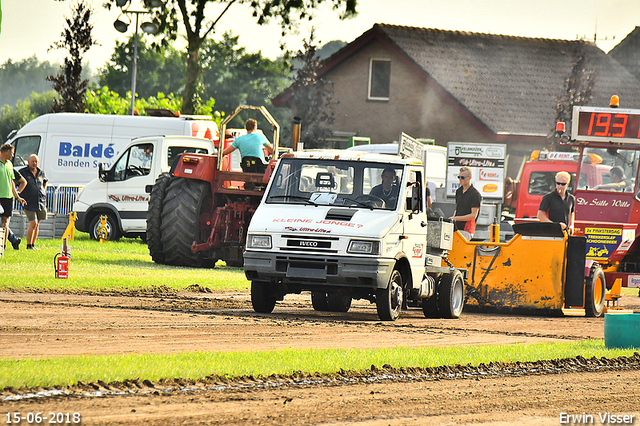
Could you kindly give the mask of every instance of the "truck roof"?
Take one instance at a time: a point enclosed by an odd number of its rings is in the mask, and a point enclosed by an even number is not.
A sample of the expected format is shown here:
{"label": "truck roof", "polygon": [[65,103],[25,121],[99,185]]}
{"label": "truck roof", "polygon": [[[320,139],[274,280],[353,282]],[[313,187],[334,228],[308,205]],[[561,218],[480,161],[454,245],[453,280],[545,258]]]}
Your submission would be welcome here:
{"label": "truck roof", "polygon": [[422,165],[422,161],[411,158],[404,159],[399,156],[393,156],[384,154],[368,153],[352,150],[343,150],[334,149],[330,150],[309,150],[301,151],[284,154],[281,158],[291,158],[312,159],[312,158],[324,160],[349,161],[359,161],[376,162],[390,164],[413,165]]}

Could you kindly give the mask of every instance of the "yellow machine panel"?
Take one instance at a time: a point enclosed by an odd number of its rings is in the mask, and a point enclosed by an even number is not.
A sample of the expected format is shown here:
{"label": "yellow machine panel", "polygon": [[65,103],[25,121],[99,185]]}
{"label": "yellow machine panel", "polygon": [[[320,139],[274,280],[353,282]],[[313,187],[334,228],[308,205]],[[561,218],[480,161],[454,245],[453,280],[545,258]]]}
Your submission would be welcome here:
{"label": "yellow machine panel", "polygon": [[561,311],[564,307],[564,288],[567,246],[567,237],[534,237],[517,234],[509,242],[469,242],[458,232],[454,232],[453,247],[448,258],[454,267],[468,269],[468,300],[466,304],[490,307]]}

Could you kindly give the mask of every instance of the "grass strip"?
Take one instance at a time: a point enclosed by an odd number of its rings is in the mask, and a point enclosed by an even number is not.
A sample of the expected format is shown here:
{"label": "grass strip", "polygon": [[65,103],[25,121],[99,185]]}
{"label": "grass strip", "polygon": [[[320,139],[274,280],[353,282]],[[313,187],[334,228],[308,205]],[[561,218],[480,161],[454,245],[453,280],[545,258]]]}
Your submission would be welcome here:
{"label": "grass strip", "polygon": [[168,355],[156,354],[132,354],[112,356],[84,356],[38,359],[0,360],[0,390],[8,387],[23,388],[69,386],[82,382],[96,382],[101,380],[107,383],[138,379],[142,380],[179,379],[198,380],[214,374],[231,378],[243,376],[268,376],[272,374],[290,375],[297,372],[331,374],[341,370],[364,371],[374,365],[378,367],[388,364],[395,368],[410,367],[431,367],[461,365],[477,366],[481,363],[549,360],[575,357],[580,355],[586,358],[597,357],[613,358],[633,355],[633,349],[605,349],[603,340],[587,340],[575,342],[478,346],[410,348],[402,347],[379,349],[289,349],[270,351],[218,352],[198,352]]}
{"label": "grass strip", "polygon": [[4,257],[0,261],[0,291],[89,292],[114,291],[152,291],[158,288],[173,290],[183,290],[193,285],[209,288],[213,291],[248,291],[250,286],[244,275],[242,268],[231,268],[221,261],[217,263],[215,269],[204,269],[180,267],[156,264],[152,261],[146,245],[139,239],[122,238],[121,241],[100,243],[90,239],[87,233],[76,233],[76,239],[70,242],[71,252],[69,279],[55,279],[54,256],[60,252],[61,240],[37,240],[38,251],[27,250],[24,242],[20,250],[14,251],[9,244]]}

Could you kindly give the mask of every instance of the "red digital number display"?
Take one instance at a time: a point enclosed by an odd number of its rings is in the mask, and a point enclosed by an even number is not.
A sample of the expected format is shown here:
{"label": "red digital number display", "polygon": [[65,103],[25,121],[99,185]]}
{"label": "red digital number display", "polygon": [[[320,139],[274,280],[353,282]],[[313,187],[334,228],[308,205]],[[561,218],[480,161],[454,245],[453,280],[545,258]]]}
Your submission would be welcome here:
{"label": "red digital number display", "polygon": [[640,114],[636,114],[607,112],[579,111],[579,118],[577,136],[582,136],[611,138],[640,139]]}

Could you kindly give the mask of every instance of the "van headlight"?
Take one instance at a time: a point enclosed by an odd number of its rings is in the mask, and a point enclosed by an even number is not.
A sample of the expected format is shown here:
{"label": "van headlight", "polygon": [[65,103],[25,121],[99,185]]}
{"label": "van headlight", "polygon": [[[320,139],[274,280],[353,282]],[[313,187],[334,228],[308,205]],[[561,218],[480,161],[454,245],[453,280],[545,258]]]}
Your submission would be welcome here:
{"label": "van headlight", "polygon": [[375,255],[379,254],[379,250],[380,244],[378,241],[350,240],[347,251],[348,253],[357,254],[366,254]]}
{"label": "van headlight", "polygon": [[272,246],[271,241],[271,235],[261,235],[249,234],[247,238],[247,248],[264,249],[271,249]]}

